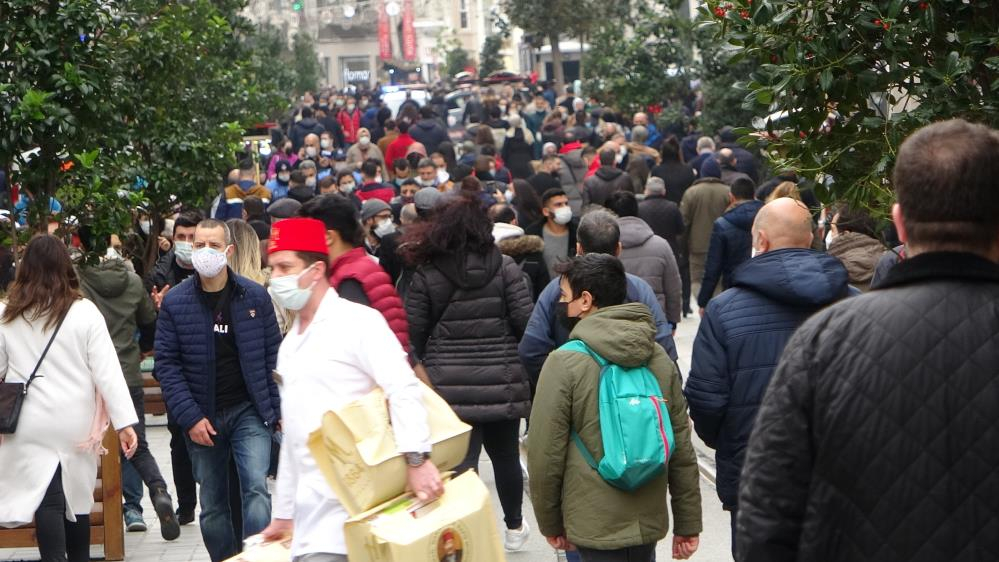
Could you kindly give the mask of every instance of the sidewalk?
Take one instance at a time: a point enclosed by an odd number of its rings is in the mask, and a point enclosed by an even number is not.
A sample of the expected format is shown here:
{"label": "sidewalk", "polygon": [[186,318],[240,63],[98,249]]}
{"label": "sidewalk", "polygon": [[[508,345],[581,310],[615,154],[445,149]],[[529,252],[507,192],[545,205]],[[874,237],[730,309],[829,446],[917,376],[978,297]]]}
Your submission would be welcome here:
{"label": "sidewalk", "polygon": [[[182,528],[181,538],[168,543],[161,538],[156,517],[147,494],[143,502],[144,514],[149,530],[144,533],[126,533],[125,559],[129,562],[209,562],[209,557],[203,545],[197,521]],[[708,562],[730,561],[730,519],[728,513],[722,511],[713,484],[713,452],[705,448],[699,441],[695,441],[703,471],[712,478],[701,477],[701,487],[704,527],[699,550],[692,559]],[[551,562],[555,560],[555,553],[538,533],[529,497],[525,489],[524,517],[532,529],[531,538],[521,552],[507,554],[508,562]],[[165,418],[149,416],[147,434],[151,449],[165,475],[171,474],[169,447],[169,434],[165,426]],[[676,338],[681,367],[685,378],[698,321],[692,317],[681,323]],[[487,455],[483,454],[480,466],[482,477],[492,491],[497,528],[503,529],[502,517],[491,466]],[[39,559],[37,551],[32,549],[0,549],[0,561],[35,561]],[[671,537],[667,537],[658,545],[657,561],[671,560]],[[101,548],[93,548],[90,556],[96,560],[102,557]],[[468,561],[473,562],[494,562],[490,561]]]}

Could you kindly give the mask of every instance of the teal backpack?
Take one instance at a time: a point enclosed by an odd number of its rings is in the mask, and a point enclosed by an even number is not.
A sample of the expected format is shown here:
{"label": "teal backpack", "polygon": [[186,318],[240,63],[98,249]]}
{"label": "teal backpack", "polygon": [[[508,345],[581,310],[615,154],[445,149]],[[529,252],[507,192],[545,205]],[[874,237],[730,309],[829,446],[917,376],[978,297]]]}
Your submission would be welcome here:
{"label": "teal backpack", "polygon": [[646,365],[633,368],[626,368],[609,362],[596,353],[580,340],[570,340],[558,349],[589,355],[601,368],[599,387],[599,413],[604,456],[598,463],[583,443],[576,431],[572,430],[572,438],[586,462],[609,484],[624,491],[636,490],[658,475],[665,469],[675,445],[674,434],[658,380]]}

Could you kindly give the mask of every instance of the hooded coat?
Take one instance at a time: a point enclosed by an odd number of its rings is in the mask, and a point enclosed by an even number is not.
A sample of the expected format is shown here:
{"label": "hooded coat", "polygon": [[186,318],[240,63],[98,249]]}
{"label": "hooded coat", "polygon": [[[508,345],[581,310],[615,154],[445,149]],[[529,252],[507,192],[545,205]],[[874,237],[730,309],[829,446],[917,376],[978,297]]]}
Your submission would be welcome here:
{"label": "hooded coat", "polygon": [[601,369],[591,357],[575,352],[554,350],[543,366],[530,422],[531,443],[528,452],[528,470],[531,475],[530,492],[540,532],[545,536],[565,535],[572,544],[594,549],[611,550],[654,543],[664,538],[669,530],[669,503],[674,515],[673,534],[686,536],[697,535],[702,531],[699,476],[678,369],[655,340],[656,328],[648,308],[638,302],[600,309],[579,321],[569,338],[581,340],[607,361],[627,367],[647,365],[659,383],[675,438],[675,446],[665,471],[637,490],[627,492],[609,485],[586,462],[570,436],[573,429],[596,460],[604,456],[598,401]]}
{"label": "hooded coat", "polygon": [[600,166],[594,174],[585,180],[582,192],[582,202],[583,208],[591,204],[603,206],[611,195],[618,191],[631,191],[631,181],[630,176],[618,168],[611,166]]}
{"label": "hooded coat", "polygon": [[642,278],[651,286],[670,323],[677,325],[681,319],[682,283],[676,258],[670,245],[662,238],[655,235],[647,223],[638,217],[622,217],[618,220],[622,249],[620,258],[627,272]]}
{"label": "hooded coat", "polygon": [[871,281],[878,263],[885,250],[884,245],[879,241],[867,235],[857,232],[845,231],[834,238],[828,249],[828,253],[839,259],[846,268],[850,276],[850,283],[865,293],[870,289]]}
{"label": "hooded coat", "polygon": [[706,255],[709,248],[714,221],[724,214],[729,204],[730,188],[719,179],[714,177],[705,177],[694,182],[684,194],[680,207],[685,228],[685,240],[689,254],[699,254]]}
{"label": "hooded coat", "polygon": [[723,215],[714,221],[700,294],[696,296],[699,307],[704,308],[712,297],[714,289],[720,280],[726,289],[732,285],[732,273],[737,266],[750,259],[752,251],[752,228],[756,215],[763,206],[762,202],[753,200],[738,203]]}
{"label": "hooded coat", "polygon": [[725,509],[736,509],[740,473],[758,409],[785,346],[796,329],[811,315],[820,309],[850,294],[846,270],[838,260],[826,254],[806,249],[783,249],[765,253],[746,262],[735,270],[732,276],[732,287],[710,301],[694,342],[691,367],[685,390],[695,430],[705,443],[716,450],[717,491]]}
{"label": "hooded coat", "polygon": [[447,130],[439,119],[435,118],[424,119],[420,120],[409,129],[409,134],[414,140],[423,144],[426,148],[427,154],[431,154],[436,151],[441,143],[450,140]]}
{"label": "hooded coat", "polygon": [[416,270],[407,294],[405,305],[409,322],[411,348],[416,359],[422,362],[435,389],[452,407],[461,419],[469,423],[483,423],[524,418],[530,413],[530,386],[517,352],[518,343],[526,329],[532,310],[531,297],[517,264],[494,247],[486,253],[450,253],[437,256]]}
{"label": "hooded coat", "polygon": [[[544,241],[540,236],[524,234],[523,228],[498,222],[494,227],[494,236],[498,247],[503,254],[512,258],[522,270],[525,279],[529,281],[532,298],[532,302],[536,302],[539,294],[548,284],[550,280],[543,253],[544,249]],[[505,228],[509,232],[497,235],[497,231]]]}
{"label": "hooded coat", "polygon": [[149,293],[145,289],[140,277],[127,269],[124,261],[112,258],[94,267],[87,266],[78,268],[80,287],[84,295],[96,305],[104,318],[113,343],[127,384],[133,388],[142,386],[140,344],[134,336],[141,328],[144,336],[144,347],[150,351],[152,347],[152,333],[155,328],[156,312]]}
{"label": "hooded coat", "polygon": [[561,165],[558,175],[558,179],[569,200],[574,216],[580,216],[583,205],[583,183],[587,169],[587,165],[582,157],[582,148],[559,154]]}
{"label": "hooded coat", "polygon": [[293,145],[293,151],[297,153],[301,149],[304,144],[305,137],[311,134],[315,134],[319,137],[327,129],[314,118],[310,117],[301,119],[292,126],[289,137]]}

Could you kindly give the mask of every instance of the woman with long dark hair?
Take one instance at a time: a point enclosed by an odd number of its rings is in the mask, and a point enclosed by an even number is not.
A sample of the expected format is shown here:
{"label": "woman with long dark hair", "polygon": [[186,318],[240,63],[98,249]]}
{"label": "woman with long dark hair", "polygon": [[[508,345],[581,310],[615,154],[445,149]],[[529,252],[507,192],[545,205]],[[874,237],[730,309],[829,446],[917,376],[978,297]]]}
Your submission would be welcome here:
{"label": "woman with long dark hair", "polygon": [[543,206],[540,198],[535,190],[526,180],[520,179],[515,179],[512,184],[513,201],[508,201],[516,212],[518,224],[524,227],[532,225],[544,218],[542,210]]}
{"label": "woman with long dark hair", "polygon": [[495,245],[490,222],[476,194],[461,191],[453,200],[441,208],[430,222],[413,225],[406,236],[414,242],[402,246],[410,263],[417,267],[407,295],[406,304],[412,352],[425,369],[432,384],[462,419],[473,427],[469,453],[458,471],[476,468],[483,445],[493,464],[497,486],[507,525],[506,544],[509,550],[519,550],[526,540],[529,531],[522,516],[523,484],[519,455],[519,422],[530,412],[530,385],[517,353],[518,343],[525,330],[532,310],[531,297],[519,268],[511,258],[502,255]]}
{"label": "woman with long dark hair", "polygon": [[6,382],[30,382],[14,434],[4,435],[0,450],[0,526],[17,526],[34,521],[42,562],[85,562],[89,560],[89,514],[93,506],[97,458],[108,421],[117,429],[122,449],[130,458],[138,443],[132,426],[138,421],[112,340],[100,311],[93,303],[80,297],[79,282],[65,245],[56,236],[38,235],[28,243],[5,302],[0,307],[0,373]]}

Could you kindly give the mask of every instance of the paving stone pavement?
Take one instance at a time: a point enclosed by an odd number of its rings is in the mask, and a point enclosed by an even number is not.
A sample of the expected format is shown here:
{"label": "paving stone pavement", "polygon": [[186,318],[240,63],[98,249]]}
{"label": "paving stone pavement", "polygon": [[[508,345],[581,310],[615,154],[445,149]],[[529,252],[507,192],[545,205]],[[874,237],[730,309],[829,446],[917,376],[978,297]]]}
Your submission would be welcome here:
{"label": "paving stone pavement", "polygon": [[[144,514],[149,530],[143,533],[126,533],[125,558],[127,562],[209,562],[209,558],[202,541],[197,522],[182,527],[181,537],[177,541],[166,542],[160,536],[156,517],[147,494],[143,501]],[[701,486],[704,527],[699,550],[692,559],[707,562],[730,561],[730,517],[722,510],[710,477],[702,477]],[[537,532],[529,497],[525,493],[524,512],[525,519],[534,531],[522,551],[507,554],[507,562],[552,562],[556,560],[555,552]],[[169,434],[165,426],[165,418],[147,416],[147,431],[151,448],[169,482],[171,472],[169,449]],[[690,354],[698,322],[696,314],[681,323],[675,338],[680,356],[680,365],[685,377],[690,364]],[[502,517],[491,466],[487,455],[483,454],[480,469],[482,477],[492,491],[497,527],[503,529]],[[35,561],[39,559],[36,549],[0,549],[0,561]],[[713,453],[699,442],[695,442],[704,473],[710,476],[713,472]],[[657,548],[657,560],[671,560],[671,537],[667,537]],[[102,559],[102,548],[96,547],[90,552],[93,559]],[[171,494],[176,494],[170,481]],[[467,561],[472,562],[497,562],[493,561]]]}

